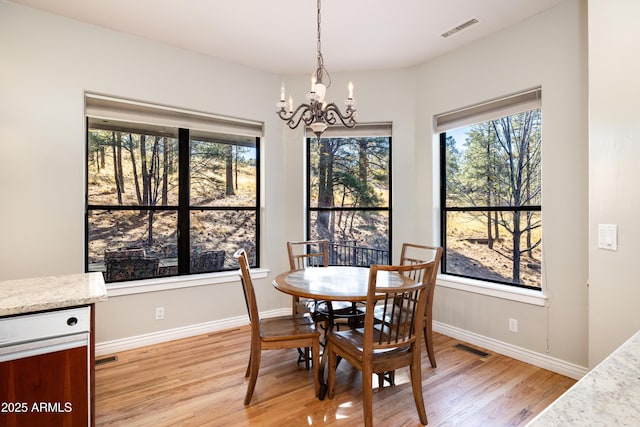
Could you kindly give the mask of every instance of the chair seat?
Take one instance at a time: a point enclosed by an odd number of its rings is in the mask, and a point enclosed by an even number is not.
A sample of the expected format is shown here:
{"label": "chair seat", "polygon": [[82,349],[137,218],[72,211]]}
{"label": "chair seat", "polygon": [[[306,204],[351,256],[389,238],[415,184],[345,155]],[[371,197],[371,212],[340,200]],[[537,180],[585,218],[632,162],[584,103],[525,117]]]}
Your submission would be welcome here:
{"label": "chair seat", "polygon": [[[332,333],[331,339],[343,348],[347,348],[350,347],[360,353],[357,358],[357,360],[362,361],[362,352],[364,348],[364,329],[362,328]],[[373,355],[374,359],[390,355],[395,355],[399,353],[406,352],[410,349],[410,342],[405,346],[398,346],[395,344],[387,349],[378,349],[374,350]],[[381,335],[380,331],[374,331],[374,341],[378,341]],[[383,334],[383,341],[387,335],[389,334]]]}
{"label": "chair seat", "polygon": [[310,316],[302,316],[298,315],[294,316],[289,315],[270,318],[260,319],[260,334],[263,341],[285,341],[294,338],[300,338],[319,337],[320,333],[316,329],[313,321]]}

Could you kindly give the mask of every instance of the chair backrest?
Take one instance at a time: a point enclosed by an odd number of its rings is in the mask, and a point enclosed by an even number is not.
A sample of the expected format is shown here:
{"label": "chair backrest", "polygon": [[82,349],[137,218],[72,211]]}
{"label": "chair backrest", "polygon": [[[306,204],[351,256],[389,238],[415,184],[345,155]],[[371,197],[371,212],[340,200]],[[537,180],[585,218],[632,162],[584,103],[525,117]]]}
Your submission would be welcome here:
{"label": "chair backrest", "polygon": [[310,240],[308,241],[291,241],[287,242],[287,247],[289,259],[290,270],[297,270],[309,267],[328,267],[328,244],[327,240]]}
{"label": "chair backrest", "polygon": [[128,280],[150,278],[158,276],[159,262],[159,258],[111,258],[106,261],[106,271],[105,282],[125,281]]}
{"label": "chair backrest", "polygon": [[238,244],[238,247],[244,249],[246,253],[249,265],[250,266],[256,266],[256,256],[257,252],[256,249],[256,245],[254,242],[250,241],[243,241]]}
{"label": "chair backrest", "polygon": [[259,336],[259,319],[257,303],[254,289],[250,272],[249,260],[246,251],[242,248],[236,251],[233,256],[236,258],[239,264],[240,268],[239,272],[248,313],[249,319],[252,329],[252,335],[257,333]]}
{"label": "chair backrest", "polygon": [[118,258],[127,258],[131,259],[138,258],[145,258],[146,254],[144,248],[125,248],[127,249],[107,250],[104,251],[104,261],[106,262],[111,259]]}
{"label": "chair backrest", "polygon": [[[369,281],[364,328],[364,352],[365,356],[376,350],[403,347],[416,343],[422,331],[427,293],[428,281],[434,267],[434,261],[403,266],[374,265],[370,268]],[[409,277],[415,283],[402,285],[397,287],[377,287],[377,277],[379,271],[395,272]]]}
{"label": "chair backrest", "polygon": [[400,258],[400,265],[409,265],[431,261],[434,261],[434,267],[430,276],[428,286],[428,295],[426,309],[430,310],[432,304],[436,281],[443,250],[442,247],[422,245],[409,243],[403,243]]}
{"label": "chair backrest", "polygon": [[207,251],[192,255],[190,273],[198,273],[219,271],[223,269],[226,253],[222,250],[215,251]]}

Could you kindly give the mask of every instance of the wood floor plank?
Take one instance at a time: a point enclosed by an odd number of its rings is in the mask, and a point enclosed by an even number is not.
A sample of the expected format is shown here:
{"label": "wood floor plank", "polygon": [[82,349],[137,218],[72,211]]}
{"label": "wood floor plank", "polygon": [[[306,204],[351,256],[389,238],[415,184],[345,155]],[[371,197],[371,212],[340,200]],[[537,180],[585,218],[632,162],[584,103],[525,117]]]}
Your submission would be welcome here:
{"label": "wood floor plank", "polygon": [[[117,360],[96,366],[96,421],[98,426],[316,426],[356,426],[362,424],[361,385],[360,373],[345,362],[339,365],[334,399],[321,401],[314,397],[312,372],[297,364],[296,349],[263,352],[260,372],[251,405],[245,408],[243,401],[247,383],[244,377],[249,351],[249,327],[243,327],[118,353]],[[423,350],[423,391],[430,426],[523,426],[573,384],[574,380],[552,372],[484,350],[489,354],[485,357],[454,347],[461,341],[439,334],[434,334],[434,346],[439,368],[431,369],[427,355]],[[420,426],[413,400],[408,369],[397,371],[395,387],[377,388],[374,392],[374,424],[381,426]]]}

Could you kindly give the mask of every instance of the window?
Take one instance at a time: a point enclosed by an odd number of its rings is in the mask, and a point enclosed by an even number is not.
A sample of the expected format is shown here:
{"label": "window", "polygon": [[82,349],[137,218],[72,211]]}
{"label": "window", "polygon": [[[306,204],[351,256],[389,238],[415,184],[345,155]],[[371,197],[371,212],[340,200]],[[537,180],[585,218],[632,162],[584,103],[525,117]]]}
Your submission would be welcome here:
{"label": "window", "polygon": [[445,249],[442,264],[442,271],[447,274],[533,289],[541,289],[542,228],[541,213],[542,188],[541,183],[541,127],[540,90],[536,89],[507,98],[437,117],[436,122],[440,137],[441,169],[441,238]]}
{"label": "window", "polygon": [[307,233],[309,239],[326,239],[329,243],[329,262],[333,265],[347,265],[368,266],[372,264],[388,264],[390,257],[391,225],[391,149],[390,124],[378,125],[360,125],[353,129],[328,129],[319,141],[315,138],[307,138],[307,164],[308,168],[307,187]]}
{"label": "window", "polygon": [[86,271],[103,271],[108,282],[229,270],[238,268],[232,256],[236,249],[243,246],[249,254],[252,267],[258,264],[259,208],[259,124],[235,122],[217,117],[91,95],[87,95],[86,238]]}

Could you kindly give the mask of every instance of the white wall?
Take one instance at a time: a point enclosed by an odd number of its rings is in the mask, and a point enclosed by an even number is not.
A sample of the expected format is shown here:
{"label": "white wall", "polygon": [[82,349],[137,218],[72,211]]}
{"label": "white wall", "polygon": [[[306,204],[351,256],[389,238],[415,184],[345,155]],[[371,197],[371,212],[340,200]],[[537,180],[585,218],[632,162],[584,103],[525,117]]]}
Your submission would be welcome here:
{"label": "white wall", "polygon": [[[83,94],[87,91],[265,122],[265,135],[262,141],[263,176],[262,193],[262,265],[272,271],[267,278],[256,282],[261,311],[288,308],[290,299],[274,290],[270,284],[275,274],[286,269],[285,240],[304,238],[304,178],[303,133],[284,128],[274,112],[281,81],[280,77],[213,59],[146,40],[117,33],[0,1],[0,50],[4,56],[1,71],[0,134],[2,153],[0,160],[0,195],[6,209],[0,210],[0,222],[3,226],[0,279],[83,272],[84,240],[84,174],[85,156]],[[104,342],[245,315],[245,307],[236,282],[187,289],[112,297],[97,306],[97,342]],[[413,72],[400,70],[388,72],[373,72],[355,76],[332,75],[333,83],[329,94],[339,100],[345,96],[348,78],[355,79],[361,119],[367,121],[394,120],[394,136],[399,141],[397,151],[410,158],[413,136]],[[308,75],[286,80],[288,90],[301,99],[308,89]],[[393,202],[409,208],[412,198],[410,191],[396,191]],[[412,175],[410,167],[398,167],[398,181],[409,181]],[[154,321],[155,306],[165,306],[165,321]],[[411,235],[405,229],[406,220],[397,227],[401,235]],[[391,82],[379,88],[380,80]]]}
{"label": "white wall", "polygon": [[[433,182],[438,182],[438,165],[432,149],[433,119],[435,115],[538,86],[542,86],[542,160],[543,282],[549,297],[549,307],[541,307],[438,286],[436,290],[434,306],[434,319],[445,324],[582,366],[587,365],[587,244],[588,186],[586,91],[587,87],[586,56],[586,9],[580,1],[569,1],[553,9],[485,39],[424,64],[420,69],[416,126],[416,138],[420,143],[416,159],[430,159],[429,166],[418,170],[429,201],[422,206],[418,216],[424,219],[420,233],[426,239],[438,242],[438,236],[434,236],[432,224],[437,220],[437,194],[432,194]],[[507,331],[509,317],[519,319],[518,334]]]}
{"label": "white wall", "polygon": [[[262,204],[262,241],[277,243],[282,250],[263,250],[262,263],[277,272],[287,265],[282,237],[285,220],[279,213],[284,203],[284,144],[281,138],[281,124],[273,112],[280,85],[279,77],[146,40],[117,33],[0,1],[0,48],[2,65],[0,69],[0,189],[2,233],[0,239],[0,279],[82,272],[84,267],[84,207],[85,181],[84,90],[264,122],[265,135],[262,141],[264,160],[263,193],[270,199]],[[97,305],[97,342],[243,315],[246,311],[237,282],[182,290],[112,298]],[[286,306],[287,299],[273,290],[269,279],[260,281],[258,292],[262,309],[269,310]],[[157,304],[165,307],[165,321],[157,322],[152,315]]]}
{"label": "white wall", "polygon": [[[284,241],[304,237],[304,181],[303,133],[284,128],[273,112],[279,92],[281,77],[223,62],[142,39],[115,33],[0,1],[0,145],[0,189],[2,234],[0,279],[79,272],[83,269],[84,162],[83,97],[84,90],[220,114],[264,121],[262,227],[262,266],[271,270],[267,278],[256,282],[261,311],[289,307],[290,299],[277,293],[270,284],[275,274],[286,268]],[[587,206],[586,39],[584,2],[572,0],[555,9],[415,69],[333,74],[329,98],[342,100],[348,79],[354,81],[360,121],[393,121],[393,251],[396,259],[402,241],[436,242],[432,226],[437,219],[434,186],[438,181],[433,153],[431,121],[432,115],[538,85],[543,87],[543,201],[545,281],[551,297],[549,309],[442,288],[437,288],[435,320],[580,365],[587,365]],[[232,283],[111,298],[97,308],[97,341],[101,342],[243,315],[245,311],[237,283]],[[308,88],[308,76],[286,78],[287,88],[299,101]],[[520,319],[520,334],[506,333],[508,316]],[[165,321],[153,321],[154,306],[165,306]]]}
{"label": "white wall", "polygon": [[[640,202],[638,186],[640,179],[640,121],[638,117],[640,93],[640,61],[637,52],[640,41],[640,30],[635,19],[640,13],[640,2],[632,0],[600,1],[589,0],[589,97],[590,137],[589,146],[590,168],[589,232],[591,237],[589,244],[590,285],[589,290],[589,365],[594,366],[640,328],[640,286],[637,267],[640,236]],[[618,250],[614,252],[597,248],[598,224],[618,224]]]}

